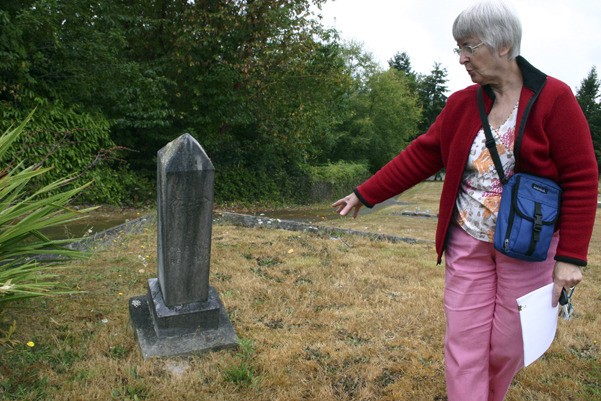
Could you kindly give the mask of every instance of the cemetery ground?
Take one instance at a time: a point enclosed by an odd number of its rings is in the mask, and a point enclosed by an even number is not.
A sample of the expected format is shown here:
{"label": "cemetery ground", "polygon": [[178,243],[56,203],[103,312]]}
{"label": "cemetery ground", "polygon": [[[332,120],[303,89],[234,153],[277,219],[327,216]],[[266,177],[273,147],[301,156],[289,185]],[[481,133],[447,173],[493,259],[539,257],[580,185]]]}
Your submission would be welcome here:
{"label": "cemetery ground", "polygon": [[[213,225],[210,284],[217,289],[241,341],[238,350],[225,350],[197,356],[143,360],[129,320],[128,298],[145,293],[147,278],[156,277],[156,225],[149,225],[140,234],[122,233],[95,251],[88,261],[72,263],[60,272],[64,284],[82,293],[27,301],[8,307],[0,318],[4,341],[0,346],[0,399],[7,400],[432,400],[445,400],[443,344],[444,328],[443,297],[444,269],[436,263],[433,241],[436,219],[401,215],[402,210],[436,211],[440,183],[425,183],[399,198],[409,203],[387,207],[356,219],[332,219],[322,224],[427,240],[416,244],[375,241],[359,236],[334,236],[260,228],[244,228],[223,223]],[[556,340],[544,357],[519,373],[511,389],[507,400],[601,400],[601,364],[599,360],[601,341],[601,227],[599,211],[584,280],[574,294],[575,317],[569,322],[560,320]],[[16,331],[6,338],[14,320]]]}

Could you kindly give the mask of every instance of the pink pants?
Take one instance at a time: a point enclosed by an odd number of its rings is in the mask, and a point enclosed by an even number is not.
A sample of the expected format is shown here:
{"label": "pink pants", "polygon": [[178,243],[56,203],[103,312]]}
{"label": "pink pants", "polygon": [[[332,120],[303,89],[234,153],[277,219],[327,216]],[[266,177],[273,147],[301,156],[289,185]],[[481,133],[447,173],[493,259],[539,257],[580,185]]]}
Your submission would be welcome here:
{"label": "pink pants", "polygon": [[503,401],[514,376],[523,366],[523,345],[516,299],[527,293],[552,282],[554,259],[558,238],[557,233],[551,244],[548,259],[543,262],[527,262],[508,257],[494,250],[493,244],[476,240],[459,227],[453,224],[450,229],[445,253],[446,269],[444,300],[447,323],[445,341],[445,355],[448,401]]}

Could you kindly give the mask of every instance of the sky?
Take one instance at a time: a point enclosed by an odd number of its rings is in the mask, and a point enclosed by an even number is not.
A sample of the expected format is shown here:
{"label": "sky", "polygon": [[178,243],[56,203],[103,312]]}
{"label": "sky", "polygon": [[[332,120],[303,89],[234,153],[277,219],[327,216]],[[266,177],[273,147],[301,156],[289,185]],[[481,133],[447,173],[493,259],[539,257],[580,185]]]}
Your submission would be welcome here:
{"label": "sky", "polygon": [[[351,40],[362,43],[364,50],[369,51],[383,68],[387,68],[387,62],[398,52],[405,52],[409,55],[414,71],[428,75],[436,61],[447,69],[448,86],[450,93],[472,84],[470,78],[452,50],[456,45],[451,32],[453,21],[459,13],[472,4],[473,0],[329,0],[322,8],[323,25],[336,28],[343,40]],[[522,22],[522,37],[521,54],[538,69],[565,82],[576,92],[582,81],[594,66],[601,70],[601,0],[513,0],[512,3]]]}

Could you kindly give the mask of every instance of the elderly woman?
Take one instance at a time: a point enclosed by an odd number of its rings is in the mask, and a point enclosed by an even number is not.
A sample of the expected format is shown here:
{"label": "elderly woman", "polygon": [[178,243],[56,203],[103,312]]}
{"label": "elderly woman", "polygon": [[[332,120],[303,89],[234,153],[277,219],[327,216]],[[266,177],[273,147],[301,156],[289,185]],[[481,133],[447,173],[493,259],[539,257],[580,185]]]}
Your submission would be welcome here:
{"label": "elderly woman", "polygon": [[[378,172],[348,195],[332,204],[342,216],[352,211],[355,218],[362,204],[369,207],[401,193],[445,167],[446,171],[440,202],[436,242],[439,264],[445,252],[445,280],[444,301],[447,324],[445,348],[448,401],[485,400],[503,400],[515,374],[524,365],[522,336],[516,299],[551,282],[555,282],[553,304],[557,304],[562,288],[574,287],[582,278],[581,268],[587,264],[587,252],[595,218],[598,181],[598,173],[587,121],[569,87],[556,79],[545,75],[520,56],[521,24],[511,7],[499,2],[482,2],[463,11],[452,24],[459,60],[475,84],[450,96],[445,107],[432,126]],[[528,262],[508,257],[494,249],[492,241],[502,190],[502,185],[488,150],[478,109],[477,90],[483,87],[484,103],[506,177],[518,172],[527,172],[552,179],[560,185],[563,191],[560,216],[546,261]],[[514,158],[515,143],[519,143],[518,160]]]}

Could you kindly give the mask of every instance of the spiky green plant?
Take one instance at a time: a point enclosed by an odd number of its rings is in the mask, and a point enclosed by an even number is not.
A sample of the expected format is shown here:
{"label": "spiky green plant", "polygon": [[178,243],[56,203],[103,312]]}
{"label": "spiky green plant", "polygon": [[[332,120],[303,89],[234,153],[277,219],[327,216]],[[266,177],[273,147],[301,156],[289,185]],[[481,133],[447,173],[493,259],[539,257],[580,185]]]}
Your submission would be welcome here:
{"label": "spiky green plant", "polygon": [[[89,184],[73,188],[69,187],[73,177],[61,179],[31,191],[32,180],[50,170],[39,165],[26,166],[21,162],[0,169],[0,307],[7,303],[20,299],[66,292],[59,288],[54,264],[68,259],[84,257],[86,253],[67,247],[74,239],[58,240],[49,238],[41,232],[47,228],[60,226],[83,217],[83,214],[92,209],[75,210],[69,207],[71,200]],[[34,112],[16,127],[11,127],[0,136],[0,160],[23,131]]]}

